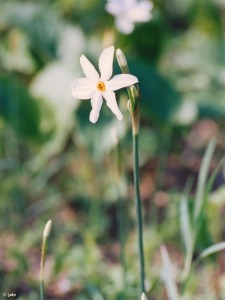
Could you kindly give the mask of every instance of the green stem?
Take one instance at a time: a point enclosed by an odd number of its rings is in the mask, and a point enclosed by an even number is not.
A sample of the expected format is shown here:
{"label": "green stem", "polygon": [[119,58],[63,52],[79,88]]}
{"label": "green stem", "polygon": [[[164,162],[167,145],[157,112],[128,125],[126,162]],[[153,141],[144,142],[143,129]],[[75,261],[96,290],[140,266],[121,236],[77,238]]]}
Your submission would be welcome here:
{"label": "green stem", "polygon": [[134,174],[133,172],[134,178],[135,198],[136,209],[138,226],[138,238],[139,256],[140,270],[140,274],[141,292],[145,294],[145,282],[144,284],[145,278],[144,257],[143,244],[143,240],[142,219],[142,210],[141,205],[140,190],[139,169],[139,160],[138,139],[138,133],[133,133],[133,154]]}
{"label": "green stem", "polygon": [[44,300],[44,279],[43,275],[44,269],[45,256],[46,246],[46,239],[43,239],[41,253],[40,271],[40,300]]}
{"label": "green stem", "polygon": [[123,199],[122,199],[119,194],[119,197],[117,209],[118,224],[119,238],[121,250],[120,251],[120,259],[123,269],[123,284],[124,288],[121,294],[121,299],[124,300],[126,299],[127,279],[127,268],[125,254],[125,242],[126,230],[127,224],[125,223],[126,217],[124,212]]}
{"label": "green stem", "polygon": [[44,300],[44,284],[43,280],[40,280],[40,300]]}

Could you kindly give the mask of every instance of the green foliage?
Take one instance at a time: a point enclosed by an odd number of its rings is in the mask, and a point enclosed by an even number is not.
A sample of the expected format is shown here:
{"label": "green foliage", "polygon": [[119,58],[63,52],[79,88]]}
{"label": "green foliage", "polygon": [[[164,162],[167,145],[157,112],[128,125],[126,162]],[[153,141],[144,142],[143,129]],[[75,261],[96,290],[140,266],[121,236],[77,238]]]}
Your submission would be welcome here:
{"label": "green foliage", "polygon": [[0,113],[3,118],[16,130],[16,132],[28,138],[33,139],[33,141],[39,141],[41,136],[39,128],[40,122],[40,112],[39,107],[35,100],[30,96],[25,86],[15,77],[11,77],[3,74],[0,78]]}
{"label": "green foliage", "polygon": [[179,95],[169,82],[158,73],[154,66],[149,64],[145,61],[137,60],[138,61],[131,62],[130,66],[132,73],[138,77],[140,84],[141,102],[140,106],[142,117],[156,122],[156,124],[164,124],[171,121],[171,118],[174,111],[180,103],[180,99]]}
{"label": "green foliage", "polygon": [[30,50],[32,54],[35,58],[38,64],[42,66],[50,60],[56,58],[57,54],[57,46],[59,35],[60,24],[60,20],[54,12],[54,10],[49,10],[48,6],[44,5],[43,3],[38,5],[33,3],[29,3],[18,1],[8,1],[3,3],[1,8],[0,19],[2,19],[3,26],[11,29],[14,28],[18,28],[24,32],[27,36],[29,41]]}

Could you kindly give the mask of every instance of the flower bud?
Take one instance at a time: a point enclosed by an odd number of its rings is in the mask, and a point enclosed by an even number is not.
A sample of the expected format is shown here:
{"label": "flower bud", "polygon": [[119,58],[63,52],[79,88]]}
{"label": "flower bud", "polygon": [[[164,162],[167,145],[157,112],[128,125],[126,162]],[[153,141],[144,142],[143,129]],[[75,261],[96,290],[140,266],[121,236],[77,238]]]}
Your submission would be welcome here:
{"label": "flower bud", "polygon": [[142,293],[141,300],[147,300],[146,294],[144,293]]}
{"label": "flower bud", "polygon": [[117,49],[116,51],[116,55],[118,63],[123,73],[127,73],[125,74],[129,73],[129,71],[127,61],[125,56],[121,49]]}
{"label": "flower bud", "polygon": [[135,100],[139,98],[139,94],[137,89],[133,84],[131,87],[131,91],[132,95]]}
{"label": "flower bud", "polygon": [[123,67],[127,66],[127,61],[125,56],[121,49],[117,49],[116,52],[117,59],[120,66]]}
{"label": "flower bud", "polygon": [[43,239],[47,239],[50,233],[52,225],[52,221],[50,220],[46,223],[43,234]]}

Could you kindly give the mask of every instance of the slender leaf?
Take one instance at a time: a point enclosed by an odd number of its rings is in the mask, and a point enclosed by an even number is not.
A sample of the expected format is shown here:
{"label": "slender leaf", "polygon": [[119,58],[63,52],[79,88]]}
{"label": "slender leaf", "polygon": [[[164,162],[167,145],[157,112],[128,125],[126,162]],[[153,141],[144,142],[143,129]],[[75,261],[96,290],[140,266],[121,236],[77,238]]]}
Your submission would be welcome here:
{"label": "slender leaf", "polygon": [[200,169],[197,185],[197,189],[194,206],[194,221],[197,222],[203,206],[205,196],[206,184],[208,173],[209,168],[212,157],[215,147],[215,140],[211,140],[206,150]]}
{"label": "slender leaf", "polygon": [[190,213],[188,205],[188,193],[189,195],[190,185],[188,181],[184,193],[181,198],[180,203],[180,209],[179,213],[181,230],[181,237],[183,241],[186,253],[190,252],[190,250],[192,247],[193,239],[193,235],[191,225],[191,220]]}
{"label": "slender leaf", "polygon": [[167,249],[165,246],[161,246],[161,248],[160,248],[163,265],[162,274],[163,280],[165,284],[168,297],[169,300],[180,300],[180,298],[176,284],[173,266],[172,265]]}
{"label": "slender leaf", "polygon": [[218,243],[209,247],[202,252],[198,258],[198,260],[200,260],[206,258],[208,256],[223,250],[225,250],[225,242],[222,242]]}
{"label": "slender leaf", "polygon": [[40,128],[39,128],[41,117],[40,110],[38,105],[36,101],[31,96],[27,91],[25,85],[19,80],[15,77],[9,76],[0,76],[0,116],[13,127],[16,132],[24,136],[37,141],[40,137]]}
{"label": "slender leaf", "polygon": [[209,194],[212,189],[212,187],[217,175],[218,175],[219,171],[224,165],[225,159],[225,154],[220,161],[214,170],[209,178],[208,183],[207,181],[206,194]]}

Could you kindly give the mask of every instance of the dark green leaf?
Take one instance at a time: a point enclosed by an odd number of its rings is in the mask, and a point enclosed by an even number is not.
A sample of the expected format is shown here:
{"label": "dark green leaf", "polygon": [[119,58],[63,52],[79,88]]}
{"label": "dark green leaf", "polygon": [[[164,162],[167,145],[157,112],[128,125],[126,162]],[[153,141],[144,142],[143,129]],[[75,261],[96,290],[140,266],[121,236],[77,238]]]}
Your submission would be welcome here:
{"label": "dark green leaf", "polygon": [[32,97],[28,93],[25,87],[17,78],[8,76],[0,76],[0,114],[14,129],[18,133],[24,136],[35,140],[40,137],[39,125],[40,121],[40,113],[38,105]]}
{"label": "dark green leaf", "polygon": [[179,95],[172,86],[167,79],[163,78],[156,70],[154,66],[150,64],[143,61],[135,61],[129,63],[130,69],[132,74],[138,77],[140,87],[141,99],[140,101],[141,117],[162,124],[164,124],[169,121],[178,105],[180,104],[180,97]]}

